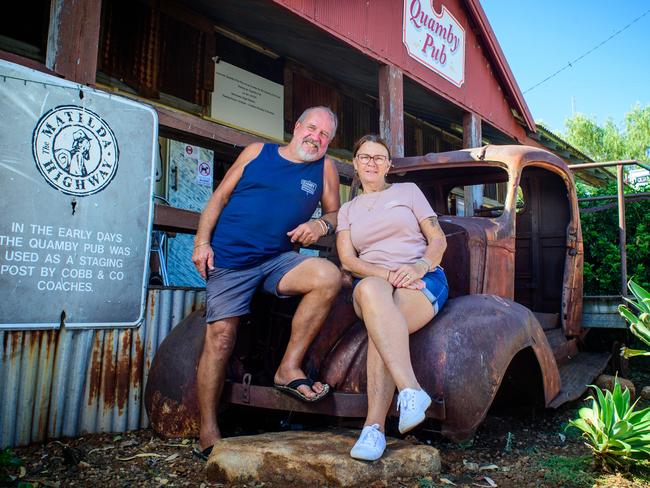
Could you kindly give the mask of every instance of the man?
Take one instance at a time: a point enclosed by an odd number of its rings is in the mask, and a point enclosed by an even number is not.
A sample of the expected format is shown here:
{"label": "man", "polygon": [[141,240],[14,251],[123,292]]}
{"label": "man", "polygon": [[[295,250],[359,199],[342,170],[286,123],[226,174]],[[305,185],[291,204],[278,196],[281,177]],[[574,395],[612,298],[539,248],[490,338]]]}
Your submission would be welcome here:
{"label": "man", "polygon": [[[301,367],[306,350],[320,329],[339,290],[341,281],[338,268],[327,260],[307,257],[291,250],[293,244],[308,246],[324,235],[333,233],[340,204],[338,175],[335,165],[325,154],[337,128],[337,117],[327,107],[312,107],[304,112],[296,123],[291,141],[285,146],[256,143],[246,146],[205,206],[199,222],[192,259],[198,271],[207,281],[206,335],[197,373],[198,397],[201,421],[199,447],[194,453],[206,459],[221,434],[216,419],[216,412],[225,379],[226,365],[234,347],[240,317],[250,311],[250,302],[257,287],[279,296],[304,295],[293,318],[290,338],[284,356],[273,378],[276,387],[305,401],[319,401],[329,392],[329,386],[307,379]],[[323,218],[309,221],[320,200]]]}

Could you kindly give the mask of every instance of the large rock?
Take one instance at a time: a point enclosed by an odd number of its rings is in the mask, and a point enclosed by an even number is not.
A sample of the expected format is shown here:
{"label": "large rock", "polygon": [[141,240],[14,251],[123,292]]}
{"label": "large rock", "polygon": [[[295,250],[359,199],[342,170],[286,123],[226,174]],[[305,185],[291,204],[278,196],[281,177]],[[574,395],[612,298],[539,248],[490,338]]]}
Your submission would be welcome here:
{"label": "large rock", "polygon": [[209,480],[228,484],[255,481],[269,483],[273,486],[309,487],[313,488],[325,486],[364,487],[375,485],[395,486],[397,478],[409,478],[435,475],[439,473],[441,464],[438,449],[388,437],[386,451],[380,460],[372,463],[355,460],[348,455],[360,431],[344,430],[322,432],[294,431],[228,438],[216,443],[207,464],[207,475]]}
{"label": "large rock", "polygon": [[640,396],[643,400],[650,400],[650,386],[644,386],[642,389]]}
{"label": "large rock", "polygon": [[630,395],[632,402],[636,397],[636,391],[635,386],[632,381],[624,378],[619,377],[617,378],[614,376],[602,374],[596,379],[595,383],[600,389],[605,390],[613,391],[616,380],[620,385],[623,390],[627,389],[630,391]]}

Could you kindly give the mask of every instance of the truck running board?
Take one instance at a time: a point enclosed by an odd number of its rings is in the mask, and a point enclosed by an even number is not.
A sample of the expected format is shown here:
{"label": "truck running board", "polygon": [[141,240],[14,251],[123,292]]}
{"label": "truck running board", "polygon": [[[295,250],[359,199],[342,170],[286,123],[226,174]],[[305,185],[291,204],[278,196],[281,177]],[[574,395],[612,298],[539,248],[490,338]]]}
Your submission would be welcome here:
{"label": "truck running board", "polygon": [[561,389],[557,396],[550,402],[549,408],[557,408],[567,402],[575,400],[581,396],[586,390],[588,386],[605,368],[609,361],[611,354],[607,352],[600,353],[586,352],[581,352],[575,357],[571,359],[559,367],[559,371],[561,380]]}

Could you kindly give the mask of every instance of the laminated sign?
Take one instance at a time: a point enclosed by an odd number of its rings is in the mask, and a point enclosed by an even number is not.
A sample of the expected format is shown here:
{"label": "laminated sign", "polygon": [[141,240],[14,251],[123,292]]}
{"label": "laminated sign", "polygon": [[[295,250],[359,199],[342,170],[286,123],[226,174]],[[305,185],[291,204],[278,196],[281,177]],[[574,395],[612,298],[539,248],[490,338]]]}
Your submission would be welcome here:
{"label": "laminated sign", "polygon": [[152,194],[158,123],[155,111],[146,105],[66,81],[0,60],[0,204],[3,214],[0,226],[0,327],[13,329],[71,327],[101,327],[136,326],[143,321],[153,211]]}

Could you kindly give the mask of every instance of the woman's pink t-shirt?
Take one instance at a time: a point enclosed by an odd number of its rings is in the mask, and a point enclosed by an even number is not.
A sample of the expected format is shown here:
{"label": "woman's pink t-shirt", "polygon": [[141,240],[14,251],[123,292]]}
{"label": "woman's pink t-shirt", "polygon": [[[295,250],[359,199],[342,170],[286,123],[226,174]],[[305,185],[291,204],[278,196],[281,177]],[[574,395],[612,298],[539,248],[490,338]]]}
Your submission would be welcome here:
{"label": "woman's pink t-shirt", "polygon": [[426,218],[436,215],[420,189],[413,183],[396,183],[380,192],[359,195],[341,207],[338,214],[337,232],[349,230],[353,246],[361,259],[370,263],[392,269],[404,264],[412,264],[424,255],[427,242],[420,229],[419,222]]}

